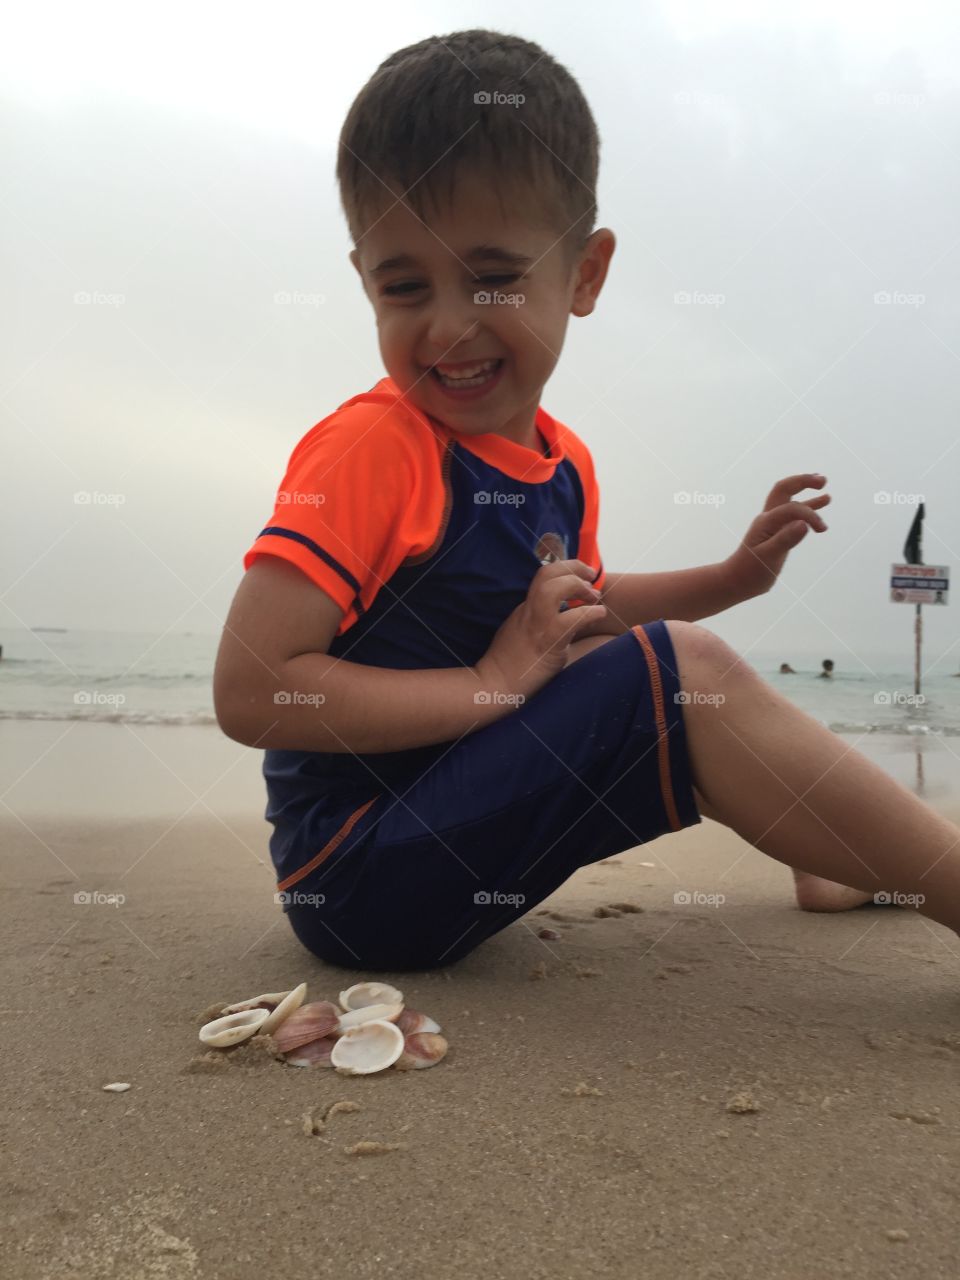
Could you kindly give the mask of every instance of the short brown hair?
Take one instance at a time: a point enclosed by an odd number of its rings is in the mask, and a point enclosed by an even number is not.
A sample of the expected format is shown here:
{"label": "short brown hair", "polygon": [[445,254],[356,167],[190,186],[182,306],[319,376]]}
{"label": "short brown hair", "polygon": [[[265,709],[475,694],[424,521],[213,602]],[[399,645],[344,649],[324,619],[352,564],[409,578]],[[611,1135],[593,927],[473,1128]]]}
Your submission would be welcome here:
{"label": "short brown hair", "polygon": [[442,183],[449,202],[460,164],[488,173],[503,205],[504,186],[527,186],[542,209],[546,223],[561,233],[569,256],[581,249],[595,227],[599,139],[595,121],[576,79],[536,43],[483,28],[428,38],[396,51],[383,61],[351,105],[340,134],[336,174],[350,234],[356,244],[385,204],[396,199],[385,184],[396,184],[418,216],[426,220],[427,205],[440,206]]}

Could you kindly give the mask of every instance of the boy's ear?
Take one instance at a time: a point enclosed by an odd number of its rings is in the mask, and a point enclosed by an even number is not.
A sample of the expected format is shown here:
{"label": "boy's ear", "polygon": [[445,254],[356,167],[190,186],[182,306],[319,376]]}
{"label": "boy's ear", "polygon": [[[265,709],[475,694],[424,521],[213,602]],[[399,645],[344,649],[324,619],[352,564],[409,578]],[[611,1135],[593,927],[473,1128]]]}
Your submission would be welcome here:
{"label": "boy's ear", "polygon": [[591,314],[606,277],[612,255],[616,246],[615,234],[609,228],[600,228],[591,235],[581,253],[577,267],[574,291],[571,303],[571,314],[579,317]]}

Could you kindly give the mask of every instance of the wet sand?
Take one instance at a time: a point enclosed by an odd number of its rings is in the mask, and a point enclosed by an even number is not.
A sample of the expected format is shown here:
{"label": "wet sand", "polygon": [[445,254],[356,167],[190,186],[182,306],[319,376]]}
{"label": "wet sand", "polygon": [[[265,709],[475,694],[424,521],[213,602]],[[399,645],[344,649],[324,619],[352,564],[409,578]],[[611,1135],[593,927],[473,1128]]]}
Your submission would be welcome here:
{"label": "wet sand", "polygon": [[[0,1277],[196,1277],[244,1280],[266,1274],[416,1277],[718,1277],[955,1276],[960,1136],[960,941],[912,912],[872,907],[833,917],[796,911],[789,872],[711,821],[580,871],[550,899],[455,966],[422,974],[372,974],[323,966],[299,946],[274,902],[258,756],[208,730],[4,722],[0,729],[0,766],[6,790],[2,943],[6,1061],[3,1074]],[[197,1016],[210,1005],[308,981],[310,998],[323,998],[366,976],[390,979],[445,1028],[450,1056],[433,1070],[350,1079],[327,1070],[298,1071],[255,1052],[198,1070]],[[957,756],[930,743],[924,758],[925,799],[958,820]],[[909,786],[916,775],[915,744],[873,737],[859,744]],[[123,903],[75,903],[75,892],[124,894]],[[357,1103],[316,1124],[336,1101]],[[114,1080],[131,1083],[125,1094],[102,1092]]]}

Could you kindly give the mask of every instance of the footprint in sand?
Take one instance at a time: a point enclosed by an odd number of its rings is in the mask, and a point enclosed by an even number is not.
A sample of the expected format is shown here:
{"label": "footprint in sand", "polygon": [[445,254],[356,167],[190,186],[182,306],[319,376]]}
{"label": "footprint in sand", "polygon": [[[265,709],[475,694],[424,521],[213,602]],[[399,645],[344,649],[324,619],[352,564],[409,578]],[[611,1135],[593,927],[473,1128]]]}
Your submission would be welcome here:
{"label": "footprint in sand", "polygon": [[592,914],[597,918],[610,918],[619,917],[623,915],[643,912],[644,908],[638,904],[626,901],[621,901],[597,906]]}

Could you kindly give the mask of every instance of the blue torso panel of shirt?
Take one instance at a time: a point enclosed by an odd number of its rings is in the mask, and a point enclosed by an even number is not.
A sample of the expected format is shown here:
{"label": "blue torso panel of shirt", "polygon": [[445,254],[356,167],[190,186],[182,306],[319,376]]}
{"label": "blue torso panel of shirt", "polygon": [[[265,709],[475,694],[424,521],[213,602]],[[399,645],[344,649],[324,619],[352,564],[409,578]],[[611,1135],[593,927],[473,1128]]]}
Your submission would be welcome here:
{"label": "blue torso panel of shirt", "polygon": [[[423,556],[403,563],[380,589],[371,606],[327,651],[333,656],[356,663],[394,669],[426,669],[473,665],[483,656],[506,617],[525,600],[533,577],[544,560],[577,557],[585,496],[575,464],[565,455],[549,480],[530,484],[513,478],[451,440],[440,463],[448,496],[446,519],[435,546]],[[303,860],[296,841],[296,825],[306,809],[317,804],[335,822],[372,797],[414,778],[449,748],[447,743],[397,752],[367,754],[266,750],[263,765],[268,795],[266,818],[275,825],[270,851],[280,876]]]}

